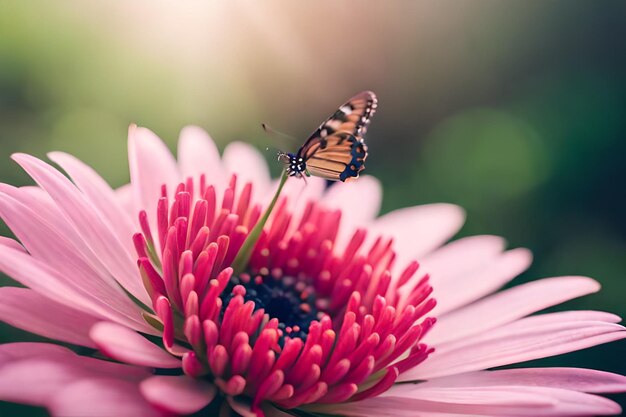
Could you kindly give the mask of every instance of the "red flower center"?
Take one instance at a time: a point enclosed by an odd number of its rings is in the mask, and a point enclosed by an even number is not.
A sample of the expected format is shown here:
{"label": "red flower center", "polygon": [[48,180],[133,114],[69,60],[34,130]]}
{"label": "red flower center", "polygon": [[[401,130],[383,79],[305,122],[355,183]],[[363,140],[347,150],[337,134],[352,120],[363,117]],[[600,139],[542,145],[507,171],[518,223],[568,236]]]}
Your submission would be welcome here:
{"label": "red flower center", "polygon": [[139,214],[143,232],[134,236],[141,273],[157,316],[145,315],[148,321],[163,331],[163,343],[169,351],[182,357],[183,371],[194,377],[211,379],[226,395],[250,397],[255,408],[263,401],[271,401],[287,409],[313,402],[328,403],[362,399],[383,392],[394,382],[398,374],[425,360],[432,349],[419,342],[435,321],[424,316],[435,306],[427,276],[417,277],[418,264],[414,261],[395,277],[390,273],[395,257],[391,240],[381,237],[366,245],[367,233],[358,229],[342,250],[336,244],[342,212],[328,209],[315,202],[309,202],[301,214],[290,212],[287,197],[280,200],[256,243],[245,272],[235,275],[230,266],[252,228],[260,218],[261,207],[252,203],[252,185],[247,183],[239,193],[234,176],[218,204],[216,190],[202,179],[195,195],[193,180],[179,186],[170,205],[164,188],[155,219],[158,241],[154,239],[147,213]]}

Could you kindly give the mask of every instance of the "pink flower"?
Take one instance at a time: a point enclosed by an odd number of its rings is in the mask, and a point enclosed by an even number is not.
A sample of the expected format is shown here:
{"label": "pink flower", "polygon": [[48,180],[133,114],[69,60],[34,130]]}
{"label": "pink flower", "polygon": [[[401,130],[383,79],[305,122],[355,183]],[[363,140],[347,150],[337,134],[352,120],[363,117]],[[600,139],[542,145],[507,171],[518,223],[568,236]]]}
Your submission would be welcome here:
{"label": "pink flower", "polygon": [[70,176],[71,181],[50,165],[26,154],[13,156],[39,186],[17,188],[0,183],[0,215],[20,241],[0,237],[0,270],[29,288],[0,287],[0,319],[25,330],[85,348],[83,356],[61,346],[45,343],[13,343],[0,346],[0,399],[46,407],[54,416],[153,416],[190,414],[206,408],[207,415],[231,408],[242,415],[286,416],[297,407],[299,413],[359,416],[544,416],[620,414],[619,405],[594,393],[626,391],[626,377],[596,370],[569,368],[533,368],[487,371],[491,368],[569,352],[626,337],[618,317],[604,312],[578,311],[529,315],[567,300],[597,291],[600,285],[588,277],[561,277],[544,279],[491,294],[528,267],[532,256],[524,249],[505,250],[502,238],[478,235],[445,244],[463,224],[463,210],[451,205],[437,204],[401,209],[376,219],[382,193],[377,180],[366,176],[351,184],[335,184],[326,191],[322,180],[289,181],[243,268],[237,271],[248,237],[277,189],[260,154],[246,144],[230,143],[221,158],[212,140],[201,130],[190,126],[181,132],[177,163],[161,140],[147,129],[131,127],[129,134],[131,184],[114,191],[93,170],[67,154],[53,153],[48,156]]}

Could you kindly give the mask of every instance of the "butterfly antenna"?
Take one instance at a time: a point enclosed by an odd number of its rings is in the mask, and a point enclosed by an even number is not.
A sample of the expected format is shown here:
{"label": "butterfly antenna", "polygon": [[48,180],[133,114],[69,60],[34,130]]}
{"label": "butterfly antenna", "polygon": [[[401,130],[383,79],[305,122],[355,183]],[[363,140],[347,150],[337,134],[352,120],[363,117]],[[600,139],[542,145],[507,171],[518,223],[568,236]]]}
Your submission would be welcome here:
{"label": "butterfly antenna", "polygon": [[265,132],[270,135],[275,136],[279,136],[281,137],[290,139],[292,141],[297,142],[297,139],[292,136],[276,130],[271,127],[267,124],[266,123],[262,123],[262,127]]}

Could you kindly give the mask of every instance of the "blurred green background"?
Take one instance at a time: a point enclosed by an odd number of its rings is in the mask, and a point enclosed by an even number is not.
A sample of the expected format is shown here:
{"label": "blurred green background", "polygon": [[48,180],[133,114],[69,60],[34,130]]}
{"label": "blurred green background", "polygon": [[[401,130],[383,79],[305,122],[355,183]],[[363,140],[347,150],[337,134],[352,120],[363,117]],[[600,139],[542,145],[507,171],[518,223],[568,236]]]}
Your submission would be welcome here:
{"label": "blurred green background", "polygon": [[[376,91],[381,105],[367,136],[370,152],[366,172],[380,178],[384,187],[383,211],[411,205],[443,201],[465,206],[469,217],[461,235],[485,233],[505,236],[513,247],[526,246],[536,254],[532,268],[513,283],[557,275],[588,275],[601,281],[603,292],[567,304],[565,308],[602,309],[626,316],[626,186],[626,1],[408,1],[369,3],[319,1],[312,5],[294,2],[205,2],[9,1],[0,1],[0,181],[18,185],[31,183],[9,157],[13,152],[26,152],[42,157],[50,150],[64,150],[86,161],[116,187],[127,182],[126,131],[131,122],[151,128],[174,149],[180,128],[194,123],[208,130],[221,148],[231,140],[245,140],[259,147],[298,147],[264,135],[261,123],[304,139],[339,103],[362,89]],[[536,361],[534,365],[563,365],[589,367],[626,373],[625,341],[557,358]],[[40,339],[0,324],[0,342]],[[46,415],[40,410],[0,403],[0,415]],[[626,404],[626,396],[613,396]]]}

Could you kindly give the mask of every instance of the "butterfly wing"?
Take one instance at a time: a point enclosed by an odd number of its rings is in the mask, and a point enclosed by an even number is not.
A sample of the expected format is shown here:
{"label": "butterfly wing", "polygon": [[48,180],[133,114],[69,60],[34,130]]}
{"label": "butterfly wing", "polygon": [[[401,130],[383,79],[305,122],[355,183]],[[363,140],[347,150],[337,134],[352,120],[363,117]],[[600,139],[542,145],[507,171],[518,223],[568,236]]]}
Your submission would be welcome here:
{"label": "butterfly wing", "polygon": [[344,181],[357,177],[364,168],[364,162],[367,156],[367,147],[363,142],[362,136],[366,131],[372,116],[375,112],[377,105],[377,99],[374,93],[367,90],[354,96],[344,104],[319,127],[307,140],[296,155],[305,161],[307,169],[310,174],[330,180],[337,180]]}
{"label": "butterfly wing", "polygon": [[307,171],[312,175],[321,177],[330,180],[337,180],[344,181],[358,177],[360,172],[364,169],[364,163],[367,156],[367,147],[361,138],[345,131],[332,133],[334,134],[322,139],[312,147],[313,150],[306,161]]}

